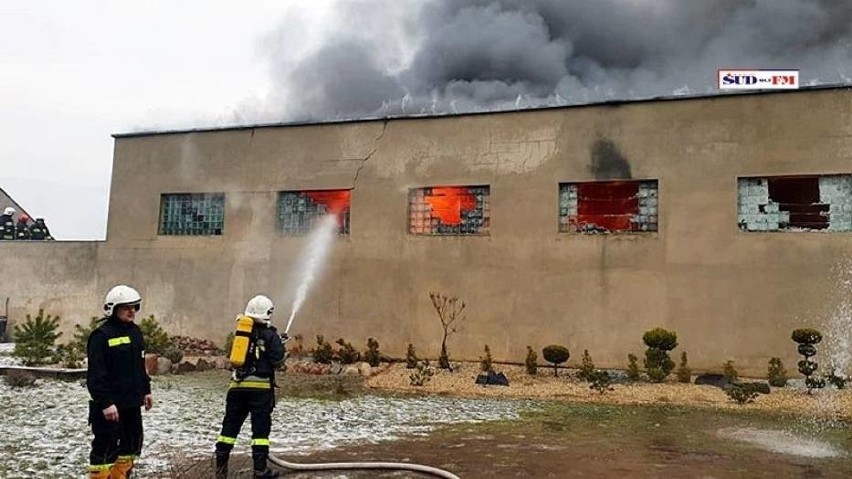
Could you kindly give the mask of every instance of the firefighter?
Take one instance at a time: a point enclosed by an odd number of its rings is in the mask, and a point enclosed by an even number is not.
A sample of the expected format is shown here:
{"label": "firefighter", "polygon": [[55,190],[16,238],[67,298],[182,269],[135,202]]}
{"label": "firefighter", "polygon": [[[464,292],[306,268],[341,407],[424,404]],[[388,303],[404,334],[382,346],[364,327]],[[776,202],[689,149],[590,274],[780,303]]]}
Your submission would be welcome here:
{"label": "firefighter", "polygon": [[89,405],[89,420],[94,436],[91,446],[89,473],[89,479],[128,479],[135,458],[141,453],[143,434],[141,407],[150,410],[153,405],[149,378],[144,365],[145,344],[141,329],[133,322],[141,306],[141,297],[135,289],[124,285],[119,285],[112,288],[105,297],[103,323],[92,332],[88,340],[87,349],[88,364],[87,385],[91,398]]}
{"label": "firefighter", "polygon": [[29,240],[31,237],[31,233],[30,228],[28,224],[30,217],[25,213],[20,213],[18,216],[18,220],[16,224],[16,240]]}
{"label": "firefighter", "polygon": [[35,223],[31,228],[31,240],[51,240],[52,238],[48,229],[46,226],[43,218],[36,218]]}
{"label": "firefighter", "polygon": [[15,239],[15,226],[13,217],[15,213],[15,209],[12,207],[6,207],[2,215],[0,215],[0,240],[11,240]]}
{"label": "firefighter", "polygon": [[244,364],[233,372],[226,399],[226,409],[221,432],[215,445],[216,455],[216,479],[227,478],[229,457],[242,425],[250,413],[251,419],[252,438],[251,442],[254,478],[271,478],[279,476],[268,467],[267,461],[269,452],[269,435],[271,428],[271,414],[275,405],[274,390],[274,378],[275,370],[284,360],[285,356],[283,343],[274,326],[270,325],[270,318],[274,309],[273,303],[267,296],[257,295],[247,303],[244,314],[254,320],[250,337],[250,344]]}

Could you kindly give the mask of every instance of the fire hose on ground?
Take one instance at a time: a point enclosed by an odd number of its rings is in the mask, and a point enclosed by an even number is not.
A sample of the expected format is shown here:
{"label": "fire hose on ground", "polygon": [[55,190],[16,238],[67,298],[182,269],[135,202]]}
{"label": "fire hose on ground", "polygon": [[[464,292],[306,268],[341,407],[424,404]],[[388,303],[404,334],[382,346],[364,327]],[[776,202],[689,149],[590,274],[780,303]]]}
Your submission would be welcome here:
{"label": "fire hose on ground", "polygon": [[271,454],[269,454],[269,461],[280,468],[298,471],[344,470],[401,470],[412,471],[448,479],[460,479],[458,476],[448,471],[438,468],[419,464],[409,463],[385,462],[348,462],[326,463],[294,463],[283,460]]}
{"label": "fire hose on ground", "polygon": [[[296,463],[285,461],[271,454],[269,454],[269,461],[279,467],[285,469],[296,471],[348,470],[397,470],[412,471],[448,479],[461,479],[457,475],[442,469],[430,466],[412,463],[388,462],[345,462],[323,463]],[[295,310],[290,318],[283,334],[282,339],[285,344],[289,338],[289,330],[292,324],[295,314]]]}

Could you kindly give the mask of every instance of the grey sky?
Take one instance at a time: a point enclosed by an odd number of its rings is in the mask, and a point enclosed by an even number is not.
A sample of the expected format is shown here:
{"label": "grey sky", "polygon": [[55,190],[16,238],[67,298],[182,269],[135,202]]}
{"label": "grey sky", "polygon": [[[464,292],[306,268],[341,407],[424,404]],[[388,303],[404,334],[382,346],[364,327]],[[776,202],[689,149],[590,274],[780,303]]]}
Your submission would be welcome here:
{"label": "grey sky", "polygon": [[0,186],[35,215],[44,216],[59,239],[95,239],[104,238],[112,154],[112,132],[279,121],[344,118],[518,108],[673,94],[714,92],[717,68],[796,68],[805,84],[850,82],[852,75],[852,2],[845,0],[395,0],[254,1],[246,4],[214,0],[153,1],[142,4],[89,0],[0,2]]}

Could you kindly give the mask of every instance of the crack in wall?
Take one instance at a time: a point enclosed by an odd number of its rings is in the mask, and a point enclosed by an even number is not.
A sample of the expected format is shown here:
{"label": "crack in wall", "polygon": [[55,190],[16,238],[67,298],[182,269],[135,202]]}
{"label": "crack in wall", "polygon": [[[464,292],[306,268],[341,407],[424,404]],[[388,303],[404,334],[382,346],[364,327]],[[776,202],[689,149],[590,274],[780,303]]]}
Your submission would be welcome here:
{"label": "crack in wall", "polygon": [[378,148],[379,143],[385,134],[388,124],[388,120],[384,120],[382,125],[382,129],[376,137],[374,141],[374,145],[372,149],[364,158],[360,159],[361,163],[358,167],[353,178],[352,189],[354,190],[356,186],[357,180],[361,171],[365,165],[367,161],[369,161],[376,152]]}

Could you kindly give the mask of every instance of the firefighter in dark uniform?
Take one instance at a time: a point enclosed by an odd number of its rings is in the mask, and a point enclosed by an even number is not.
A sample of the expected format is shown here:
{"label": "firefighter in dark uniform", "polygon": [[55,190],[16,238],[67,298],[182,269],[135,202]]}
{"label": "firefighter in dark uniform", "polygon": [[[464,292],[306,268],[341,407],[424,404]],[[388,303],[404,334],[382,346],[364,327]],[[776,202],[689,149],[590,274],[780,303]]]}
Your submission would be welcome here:
{"label": "firefighter in dark uniform", "polygon": [[15,236],[17,240],[29,240],[31,237],[31,233],[29,225],[29,221],[30,219],[28,215],[24,213],[20,213],[16,225],[16,236]]}
{"label": "firefighter in dark uniform", "polygon": [[15,210],[13,207],[6,207],[2,215],[0,215],[0,240],[14,240],[16,235],[16,231],[13,216],[14,218]]}
{"label": "firefighter in dark uniform", "polygon": [[216,455],[216,479],[227,478],[229,456],[244,421],[251,414],[252,439],[251,443],[254,475],[255,478],[271,478],[279,476],[268,467],[267,461],[269,453],[269,435],[271,428],[271,414],[275,405],[274,390],[275,369],[284,361],[285,356],[283,342],[274,327],[269,324],[274,307],[273,303],[267,296],[259,295],[251,299],[247,304],[244,315],[250,317],[255,321],[252,327],[249,354],[244,365],[233,373],[226,399],[226,409],[221,432],[215,445]]}
{"label": "firefighter in dark uniform", "polygon": [[150,410],[153,405],[149,378],[144,365],[145,343],[141,330],[133,321],[141,306],[141,297],[137,291],[125,285],[118,285],[111,289],[105,297],[103,323],[90,334],[87,346],[88,369],[87,385],[91,398],[89,405],[89,420],[94,436],[91,446],[89,473],[89,479],[125,479],[129,477],[135,459],[142,450],[143,431],[141,407]]}

